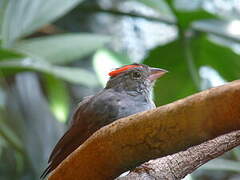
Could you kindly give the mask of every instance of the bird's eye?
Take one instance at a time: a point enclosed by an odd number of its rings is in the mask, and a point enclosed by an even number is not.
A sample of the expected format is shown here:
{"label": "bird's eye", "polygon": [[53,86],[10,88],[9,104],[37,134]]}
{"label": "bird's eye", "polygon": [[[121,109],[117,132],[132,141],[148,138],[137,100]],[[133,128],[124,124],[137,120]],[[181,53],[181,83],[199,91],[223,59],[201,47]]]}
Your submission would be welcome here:
{"label": "bird's eye", "polygon": [[141,73],[137,71],[133,72],[132,75],[133,79],[140,79],[141,77]]}

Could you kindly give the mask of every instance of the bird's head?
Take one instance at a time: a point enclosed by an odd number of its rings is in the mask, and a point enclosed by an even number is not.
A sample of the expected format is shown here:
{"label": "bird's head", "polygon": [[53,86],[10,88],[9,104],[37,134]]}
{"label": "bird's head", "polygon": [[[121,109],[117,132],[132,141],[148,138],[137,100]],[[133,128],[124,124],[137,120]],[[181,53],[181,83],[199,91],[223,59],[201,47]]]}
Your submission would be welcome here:
{"label": "bird's head", "polygon": [[156,80],[162,76],[168,71],[163,69],[150,67],[146,65],[142,64],[130,64],[132,65],[127,65],[116,69],[110,72],[109,74],[110,78],[108,82],[107,83],[106,88],[114,88],[120,90],[143,92],[146,91],[150,91],[155,81]]}

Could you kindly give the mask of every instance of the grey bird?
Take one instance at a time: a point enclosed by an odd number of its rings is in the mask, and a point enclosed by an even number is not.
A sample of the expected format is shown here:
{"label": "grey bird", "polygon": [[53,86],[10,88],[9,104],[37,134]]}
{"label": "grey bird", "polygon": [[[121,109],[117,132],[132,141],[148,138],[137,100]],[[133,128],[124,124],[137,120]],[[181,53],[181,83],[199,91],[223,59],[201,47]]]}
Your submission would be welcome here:
{"label": "grey bird", "polygon": [[150,96],[151,96],[151,91],[154,84],[155,80],[163,75],[168,71],[158,68],[153,68],[143,64],[131,64],[116,69],[109,73],[110,78],[106,85],[106,87],[95,95],[87,97],[80,103],[73,116],[71,125],[69,129],[58,142],[54,148],[49,158],[49,165],[40,177],[44,178],[60,164],[64,159],[76,149],[97,130],[106,125],[111,123],[116,120],[136,113],[152,109],[156,107]]}

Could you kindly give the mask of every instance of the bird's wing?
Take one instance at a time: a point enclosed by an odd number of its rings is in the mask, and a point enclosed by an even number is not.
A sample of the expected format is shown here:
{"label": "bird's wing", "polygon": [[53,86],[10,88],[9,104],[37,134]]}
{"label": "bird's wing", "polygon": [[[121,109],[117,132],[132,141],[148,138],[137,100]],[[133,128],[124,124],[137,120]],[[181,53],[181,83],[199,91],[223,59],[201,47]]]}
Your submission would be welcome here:
{"label": "bird's wing", "polygon": [[64,149],[65,151],[65,147],[66,147],[75,140],[73,139],[77,137],[79,138],[79,142],[83,138],[80,136],[81,130],[80,128],[76,126],[72,126],[63,136],[58,142],[54,148],[49,158],[48,163],[52,162],[52,160],[53,162],[55,158],[58,154],[59,156]]}
{"label": "bird's wing", "polygon": [[[85,130],[83,128],[87,129],[86,128],[83,123],[83,122],[81,123],[80,119],[84,119],[84,117],[79,117],[80,116],[82,111],[86,108],[88,103],[92,96],[87,96],[89,97],[85,97],[81,103],[79,103],[78,107],[74,113],[73,118],[72,116],[72,121],[70,129],[64,134],[55,146],[49,158],[48,163],[49,163],[53,160],[54,156],[56,156],[63,147],[64,147],[72,141],[73,137],[76,137],[74,136],[81,138],[83,132],[80,131]],[[83,114],[81,115],[83,116]],[[82,127],[82,130],[81,129]]]}
{"label": "bird's wing", "polygon": [[79,105],[79,106],[75,112],[73,118],[73,122],[70,128],[63,136],[58,142],[54,148],[49,158],[49,165],[45,170],[41,176],[41,179],[45,177],[61,163],[65,158],[82,144],[95,130],[91,128],[87,127],[90,125],[88,123],[83,120],[86,118],[87,114],[83,113],[82,113],[87,106],[91,97],[86,97]]}
{"label": "bird's wing", "polygon": [[57,144],[49,159],[49,165],[44,172],[41,177],[43,177],[43,178],[53,170],[70,154],[82,144],[92,133],[87,132],[85,131],[81,131],[82,128],[80,128],[77,126],[72,126],[64,135]]}

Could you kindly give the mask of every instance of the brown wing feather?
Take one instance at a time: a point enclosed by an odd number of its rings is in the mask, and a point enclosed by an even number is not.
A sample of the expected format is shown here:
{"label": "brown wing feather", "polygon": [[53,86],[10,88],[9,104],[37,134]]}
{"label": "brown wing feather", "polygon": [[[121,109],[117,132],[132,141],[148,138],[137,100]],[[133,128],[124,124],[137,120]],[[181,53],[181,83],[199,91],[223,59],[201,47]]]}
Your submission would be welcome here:
{"label": "brown wing feather", "polygon": [[62,137],[58,142],[54,148],[49,158],[48,162],[50,163],[41,176],[41,178],[44,178],[62,162],[65,158],[82,144],[82,143],[96,130],[88,128],[89,124],[83,120],[86,118],[87,114],[82,113],[87,106],[88,103],[91,98],[91,96],[89,96],[82,101],[74,114],[72,126],[70,128]]}
{"label": "brown wing feather", "polygon": [[[61,139],[57,144],[49,159],[49,163],[50,163],[48,167],[44,172],[41,177],[42,178],[46,177],[47,175],[48,174],[58,166],[65,158],[82,144],[91,134],[90,132],[86,132],[86,130],[83,135],[82,133],[83,133],[80,128],[76,126],[72,126],[64,135]],[[79,134],[81,133],[81,137]]]}
{"label": "brown wing feather", "polygon": [[[80,128],[76,126],[72,126],[63,136],[58,142],[54,148],[49,158],[48,162],[51,163],[49,162],[53,161],[54,157],[60,153],[61,149],[62,149],[67,146],[72,142],[74,138],[78,136],[81,132]],[[80,135],[79,140],[80,138],[82,139]]]}

